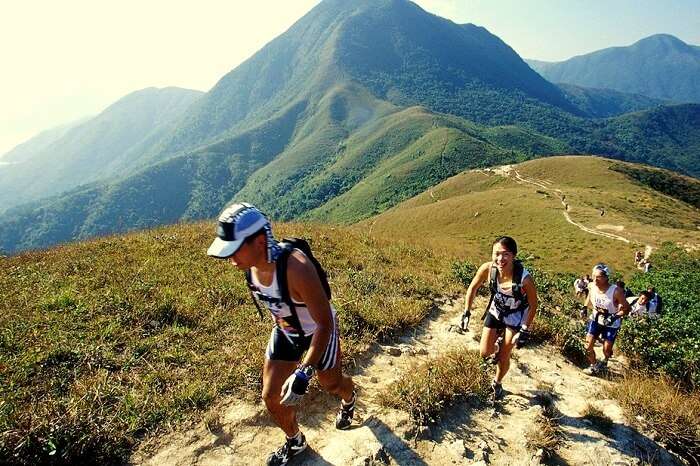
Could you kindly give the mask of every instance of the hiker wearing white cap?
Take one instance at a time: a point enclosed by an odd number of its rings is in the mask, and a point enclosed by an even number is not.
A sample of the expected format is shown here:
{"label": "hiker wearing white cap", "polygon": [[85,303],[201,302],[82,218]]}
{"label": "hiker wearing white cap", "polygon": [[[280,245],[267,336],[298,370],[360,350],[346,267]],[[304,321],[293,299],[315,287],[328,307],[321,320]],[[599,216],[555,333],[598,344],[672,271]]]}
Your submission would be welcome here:
{"label": "hiker wearing white cap", "polygon": [[208,251],[208,255],[228,260],[238,268],[245,271],[248,284],[257,307],[267,307],[275,324],[268,344],[263,371],[262,397],[274,420],[286,435],[286,443],[268,457],[267,465],[285,465],[292,458],[306,449],[307,444],[297,422],[295,406],[303,397],[313,376],[317,375],[319,383],[326,391],[341,397],[341,405],[336,418],[336,429],[347,429],[352,422],[356,397],[352,379],[341,373],[341,355],[337,316],[330,302],[330,290],[325,273],[314,257],[306,241],[299,239],[286,239],[281,242],[275,241],[269,221],[256,207],[246,203],[238,203],[225,209],[218,219],[217,236]]}
{"label": "hiker wearing white cap", "polygon": [[[586,302],[586,306],[593,309],[588,327],[586,339],[586,354],[590,366],[583,371],[589,375],[596,375],[606,369],[608,361],[613,353],[613,346],[618,332],[621,326],[621,319],[630,312],[630,306],[625,297],[624,290],[609,281],[613,271],[605,263],[599,263],[594,266],[592,270],[593,279]],[[594,343],[600,336],[603,340],[603,352],[605,358],[601,361],[597,361],[594,350]]]}

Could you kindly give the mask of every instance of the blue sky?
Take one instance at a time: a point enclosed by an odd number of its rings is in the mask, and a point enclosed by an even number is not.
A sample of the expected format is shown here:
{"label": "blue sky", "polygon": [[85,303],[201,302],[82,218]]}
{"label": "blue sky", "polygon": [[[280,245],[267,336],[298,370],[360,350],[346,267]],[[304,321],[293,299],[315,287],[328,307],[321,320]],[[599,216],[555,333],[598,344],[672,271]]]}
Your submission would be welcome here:
{"label": "blue sky", "polygon": [[[0,54],[3,66],[0,90],[0,155],[43,130],[99,112],[125,94],[147,87],[177,86],[207,91],[221,77],[286,29],[316,4],[319,0],[201,0],[197,1],[125,0],[114,2],[87,0],[65,0],[58,2],[25,0],[6,4],[0,17]],[[627,45],[655,33],[670,33],[691,44],[700,45],[700,0],[606,0],[417,0],[418,4],[426,10],[460,23],[471,22],[485,27],[502,39],[524,58],[560,60],[610,46]]]}
{"label": "blue sky", "polygon": [[506,42],[523,57],[551,61],[558,61],[606,47],[630,45],[640,39],[656,33],[670,33],[691,44],[700,45],[700,0],[536,0],[416,0],[418,4],[428,11],[460,23],[472,23],[483,26]]}

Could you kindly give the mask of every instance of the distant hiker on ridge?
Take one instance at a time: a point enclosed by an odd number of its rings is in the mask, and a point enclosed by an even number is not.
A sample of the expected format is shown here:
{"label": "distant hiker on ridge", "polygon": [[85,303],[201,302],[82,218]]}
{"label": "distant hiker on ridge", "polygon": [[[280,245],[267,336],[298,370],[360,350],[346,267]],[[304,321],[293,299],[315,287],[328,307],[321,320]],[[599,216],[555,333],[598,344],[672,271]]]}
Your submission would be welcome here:
{"label": "distant hiker on ridge", "polygon": [[585,297],[587,295],[588,287],[587,289],[588,283],[584,277],[578,277],[574,282],[574,290],[577,298]]}
{"label": "distant hiker on ridge", "polygon": [[466,295],[466,304],[461,323],[462,330],[467,330],[474,300],[481,285],[488,281],[491,292],[491,298],[482,319],[485,317],[480,346],[482,358],[492,356],[492,363],[497,364],[496,375],[491,385],[495,400],[503,396],[502,380],[510,368],[510,357],[514,344],[522,348],[529,340],[529,329],[535,317],[538,303],[535,284],[529,273],[517,258],[517,245],[514,239],[505,235],[495,240],[492,249],[492,260],[481,265],[471,282]]}
{"label": "distant hiker on ridge", "polygon": [[635,266],[639,266],[640,262],[643,260],[644,256],[642,251],[641,250],[637,250],[635,253],[634,258]]}
{"label": "distant hiker on ridge", "polygon": [[208,249],[208,255],[229,260],[231,264],[244,271],[256,305],[260,311],[261,302],[269,311],[275,323],[267,348],[263,372],[262,397],[273,419],[286,435],[286,442],[268,457],[267,466],[285,465],[292,458],[306,449],[307,444],[297,422],[295,405],[299,403],[307,391],[311,378],[317,374],[319,384],[328,392],[340,396],[342,401],[335,423],[337,429],[349,428],[353,418],[356,396],[352,379],[342,374],[338,322],[335,310],[329,301],[330,291],[325,273],[313,256],[306,240],[290,239],[279,242],[274,239],[269,221],[258,209],[248,203],[232,204],[222,212],[218,220],[217,237]]}
{"label": "distant hiker on ridge", "polygon": [[[610,283],[611,270],[607,265],[600,263],[593,267],[592,271],[593,279],[586,302],[586,306],[593,309],[586,336],[586,353],[590,366],[583,371],[589,375],[596,375],[606,369],[608,361],[613,353],[613,347],[616,337],[621,325],[621,318],[630,312],[630,306],[624,295],[624,290]],[[603,339],[603,348],[604,358],[601,362],[596,360],[594,348],[595,342],[601,335]]]}

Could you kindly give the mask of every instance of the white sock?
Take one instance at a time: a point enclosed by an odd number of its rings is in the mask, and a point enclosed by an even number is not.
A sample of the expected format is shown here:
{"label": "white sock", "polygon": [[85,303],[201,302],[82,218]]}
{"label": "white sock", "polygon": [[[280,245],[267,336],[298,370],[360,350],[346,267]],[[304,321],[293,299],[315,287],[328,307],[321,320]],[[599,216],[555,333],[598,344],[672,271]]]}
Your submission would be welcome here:
{"label": "white sock", "polygon": [[347,402],[345,402],[341,397],[341,401],[342,405],[347,407],[352,405],[354,404],[356,400],[356,395],[354,391],[353,394],[351,401]]}
{"label": "white sock", "polygon": [[302,435],[300,429],[295,435],[291,437],[287,437],[288,440],[293,440],[297,443],[301,442],[302,438]]}

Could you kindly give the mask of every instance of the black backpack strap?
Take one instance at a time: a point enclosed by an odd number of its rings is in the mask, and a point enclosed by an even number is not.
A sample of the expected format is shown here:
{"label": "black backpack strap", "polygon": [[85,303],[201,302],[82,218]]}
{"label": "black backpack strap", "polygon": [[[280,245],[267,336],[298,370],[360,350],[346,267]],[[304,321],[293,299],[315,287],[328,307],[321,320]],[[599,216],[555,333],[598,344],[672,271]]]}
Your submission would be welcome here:
{"label": "black backpack strap", "polygon": [[257,297],[255,293],[259,290],[257,288],[252,282],[252,274],[249,268],[248,270],[245,271],[246,282],[251,296],[254,303],[256,307],[261,321],[264,320],[263,312]]}
{"label": "black backpack strap", "polygon": [[290,310],[291,315],[289,319],[292,326],[301,332],[302,328],[296,309],[296,307],[292,299],[288,284],[287,269],[289,257],[294,249],[290,244],[283,242],[279,243],[282,249],[282,252],[276,260],[276,270],[278,286],[280,291],[281,300],[287,304]]}
{"label": "black backpack strap", "polygon": [[293,307],[293,303],[291,297],[288,287],[287,272],[288,259],[294,249],[288,244],[283,242],[279,243],[282,249],[281,253],[276,260],[276,275],[282,301],[286,303],[291,307]]}
{"label": "black backpack strap", "polygon": [[481,317],[482,322],[488,313],[494,298],[497,291],[497,280],[498,270],[495,265],[492,264],[490,268],[489,275],[489,282],[490,298],[488,303]]}
{"label": "black backpack strap", "polygon": [[517,300],[522,301],[524,297],[524,294],[522,290],[522,283],[523,279],[524,269],[522,262],[518,260],[514,261],[514,265],[512,283],[512,289],[513,297]]}

